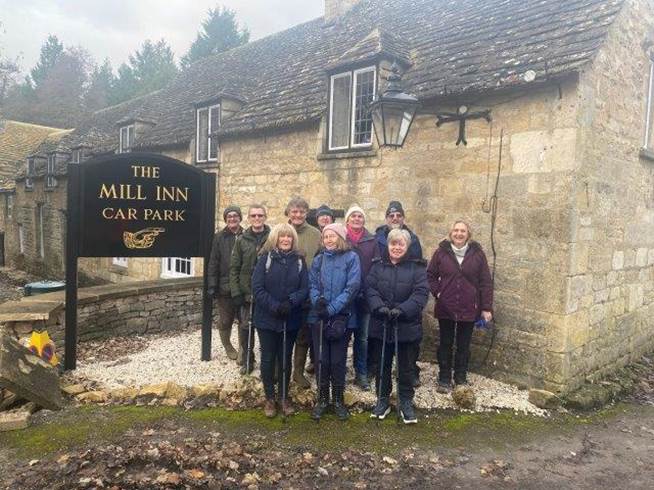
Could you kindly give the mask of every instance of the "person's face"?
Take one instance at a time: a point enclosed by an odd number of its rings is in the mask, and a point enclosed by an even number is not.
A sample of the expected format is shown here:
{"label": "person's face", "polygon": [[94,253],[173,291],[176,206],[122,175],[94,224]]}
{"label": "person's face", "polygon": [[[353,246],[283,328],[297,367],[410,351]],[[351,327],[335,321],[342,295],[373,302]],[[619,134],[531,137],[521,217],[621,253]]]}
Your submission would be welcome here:
{"label": "person's face", "polygon": [[321,229],[330,224],[334,222],[330,215],[322,215],[318,217],[316,221],[320,228]]}
{"label": "person's face", "polygon": [[292,225],[298,226],[303,224],[305,222],[307,214],[307,210],[303,208],[294,207],[289,210],[289,219]]}
{"label": "person's face", "polygon": [[451,239],[453,244],[458,248],[459,248],[465,245],[469,238],[469,232],[467,226],[463,223],[457,223],[452,230],[451,235]]}
{"label": "person's face", "polygon": [[404,215],[399,212],[394,212],[389,214],[386,218],[386,222],[390,229],[394,229],[401,228],[404,224]]}
{"label": "person's face", "polygon": [[338,242],[338,236],[335,232],[331,230],[327,230],[323,235],[323,244],[327,250],[335,250],[337,246]]}
{"label": "person's face", "polygon": [[227,225],[227,226],[230,230],[235,231],[239,226],[241,222],[241,219],[238,213],[234,212],[229,212],[226,216],[225,221]]}
{"label": "person's face", "polygon": [[394,261],[399,261],[406,253],[408,249],[407,243],[401,239],[396,239],[389,242],[388,247],[390,259]]}
{"label": "person's face", "polygon": [[248,220],[254,230],[261,230],[264,225],[266,220],[266,216],[265,211],[261,208],[251,208],[248,214]]}
{"label": "person's face", "polygon": [[353,230],[359,230],[363,227],[365,223],[365,219],[362,213],[358,212],[354,212],[350,214],[347,222]]}
{"label": "person's face", "polygon": [[286,252],[291,250],[292,249],[293,241],[293,237],[288,235],[280,235],[278,238],[277,244],[277,248],[282,251]]}

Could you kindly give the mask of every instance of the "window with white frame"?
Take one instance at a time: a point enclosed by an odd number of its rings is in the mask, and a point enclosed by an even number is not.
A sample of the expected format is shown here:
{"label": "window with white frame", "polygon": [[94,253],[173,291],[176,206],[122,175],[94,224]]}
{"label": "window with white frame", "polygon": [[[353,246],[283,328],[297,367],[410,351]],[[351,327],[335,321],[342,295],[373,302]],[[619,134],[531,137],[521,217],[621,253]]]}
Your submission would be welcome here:
{"label": "window with white frame", "polygon": [[333,151],[370,147],[372,143],[372,117],[368,106],[376,94],[376,70],[374,66],[332,75],[330,79],[329,130],[328,150]]}
{"label": "window with white frame", "polygon": [[25,243],[24,228],[22,224],[18,224],[18,232],[19,252],[24,255],[25,249]]}
{"label": "window with white frame", "polygon": [[128,258],[126,257],[113,257],[112,260],[112,264],[119,267],[127,268],[128,266]]}
{"label": "window with white frame", "polygon": [[7,219],[12,219],[13,217],[14,198],[14,194],[7,194],[6,208],[7,214]]}
{"label": "window with white frame", "polygon": [[162,272],[161,277],[168,278],[193,276],[193,262],[191,257],[166,257],[162,259]]}
{"label": "window with white frame", "polygon": [[134,144],[135,127],[134,123],[120,128],[119,143],[119,153],[129,152]]}
{"label": "window with white frame", "polygon": [[212,133],[216,131],[220,124],[220,105],[218,104],[196,109],[196,162],[206,162],[217,161],[218,157],[218,142],[216,137]]}
{"label": "window with white frame", "polygon": [[35,175],[35,162],[34,158],[28,158],[27,163],[27,172],[25,180],[25,186],[28,190],[33,188],[33,178]]}
{"label": "window with white frame", "polygon": [[72,163],[74,163],[79,164],[81,161],[81,154],[82,150],[80,149],[75,149],[72,151],[71,162]]}
{"label": "window with white frame", "polygon": [[55,175],[54,176],[56,165],[56,155],[57,154],[53,153],[48,155],[47,163],[46,180],[46,187],[51,188],[56,186],[57,182]]}

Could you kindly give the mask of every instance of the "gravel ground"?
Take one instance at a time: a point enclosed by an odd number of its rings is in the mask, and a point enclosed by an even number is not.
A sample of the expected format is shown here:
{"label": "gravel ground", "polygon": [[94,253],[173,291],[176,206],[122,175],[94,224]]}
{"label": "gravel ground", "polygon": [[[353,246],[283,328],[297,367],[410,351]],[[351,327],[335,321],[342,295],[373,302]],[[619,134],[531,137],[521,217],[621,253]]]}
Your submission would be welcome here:
{"label": "gravel ground", "polygon": [[[226,387],[234,386],[242,379],[238,366],[224,355],[217,330],[213,330],[212,361],[206,362],[200,361],[201,339],[199,329],[172,335],[161,335],[147,338],[141,337],[108,341],[103,343],[89,343],[80,349],[78,368],[73,374],[73,379],[87,382],[104,389],[114,389],[164,383],[170,381],[186,387],[203,384],[216,384]],[[472,373],[469,378],[476,395],[476,411],[487,411],[501,409],[542,416],[548,413],[528,403],[528,391]],[[422,386],[416,390],[415,404],[420,409],[457,408],[450,395],[437,393],[435,389],[437,370],[436,364],[420,363]],[[376,400],[373,391],[365,392],[349,383],[347,389],[353,396],[355,401],[367,406],[372,406]],[[235,328],[232,337],[232,344],[237,345]],[[253,375],[259,376],[258,363]],[[255,343],[255,352],[258,352],[258,343]],[[353,375],[350,367],[349,380]]]}

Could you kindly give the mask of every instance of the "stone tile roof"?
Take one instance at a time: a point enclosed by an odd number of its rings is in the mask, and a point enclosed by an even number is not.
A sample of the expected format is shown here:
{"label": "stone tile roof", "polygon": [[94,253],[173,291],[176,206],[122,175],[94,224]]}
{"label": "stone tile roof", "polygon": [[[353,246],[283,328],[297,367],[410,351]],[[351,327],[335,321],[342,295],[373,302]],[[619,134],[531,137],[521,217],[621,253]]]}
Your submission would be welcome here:
{"label": "stone tile roof", "polygon": [[536,83],[578,71],[594,57],[624,0],[363,0],[337,22],[327,24],[320,18],[200,61],[178,76],[161,92],[157,114],[148,115],[148,119],[156,121],[156,126],[137,141],[137,146],[152,147],[187,143],[193,136],[195,122],[192,108],[194,103],[212,98],[225,91],[238,94],[247,100],[240,111],[222,123],[219,134],[227,135],[261,129],[287,126],[320,119],[327,107],[327,70],[342,63],[383,53],[409,59],[412,64],[404,76],[406,90],[425,100],[455,94],[476,93],[526,84],[524,73],[533,70]]}
{"label": "stone tile roof", "polygon": [[27,157],[38,149],[38,148],[49,136],[61,138],[67,131],[60,128],[56,128],[8,120],[0,121],[0,178],[12,178],[16,173],[18,168],[17,165],[24,161]]}

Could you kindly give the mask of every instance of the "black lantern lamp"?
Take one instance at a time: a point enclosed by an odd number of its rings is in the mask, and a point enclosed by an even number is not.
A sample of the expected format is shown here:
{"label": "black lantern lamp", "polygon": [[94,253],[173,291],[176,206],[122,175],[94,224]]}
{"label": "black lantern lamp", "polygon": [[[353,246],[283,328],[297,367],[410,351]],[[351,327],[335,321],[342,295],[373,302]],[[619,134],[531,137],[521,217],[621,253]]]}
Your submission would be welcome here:
{"label": "black lantern lamp", "polygon": [[374,128],[378,143],[380,147],[389,147],[398,148],[402,147],[412,123],[416,112],[420,105],[417,98],[402,91],[401,78],[397,64],[393,63],[390,74],[387,79],[388,85],[384,93],[374,99],[370,105]]}

